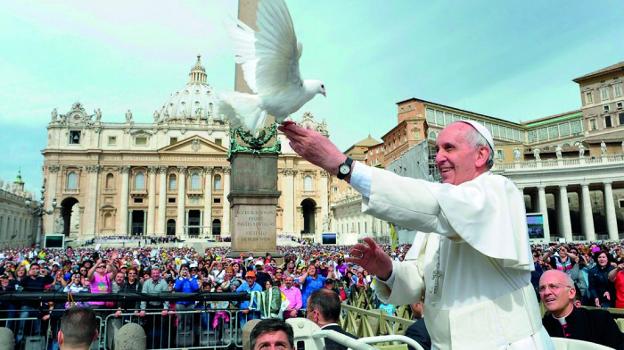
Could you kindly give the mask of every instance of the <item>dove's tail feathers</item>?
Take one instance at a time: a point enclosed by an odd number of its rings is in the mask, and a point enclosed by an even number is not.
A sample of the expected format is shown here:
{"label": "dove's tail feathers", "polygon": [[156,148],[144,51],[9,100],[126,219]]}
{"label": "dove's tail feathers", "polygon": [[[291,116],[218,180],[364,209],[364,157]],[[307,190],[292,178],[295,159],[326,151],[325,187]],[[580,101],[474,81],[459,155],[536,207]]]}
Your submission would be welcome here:
{"label": "dove's tail feathers", "polygon": [[237,92],[230,92],[220,94],[219,113],[229,120],[232,127],[237,127],[242,124],[251,131],[254,132],[262,127],[266,119],[266,112],[260,106],[261,99],[256,95]]}

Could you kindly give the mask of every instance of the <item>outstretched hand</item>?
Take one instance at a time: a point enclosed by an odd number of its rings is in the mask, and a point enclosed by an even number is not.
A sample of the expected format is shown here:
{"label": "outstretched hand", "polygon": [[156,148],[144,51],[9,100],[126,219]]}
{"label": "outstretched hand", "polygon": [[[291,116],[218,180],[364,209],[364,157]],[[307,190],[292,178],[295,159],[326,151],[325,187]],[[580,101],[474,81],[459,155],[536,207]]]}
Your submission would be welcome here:
{"label": "outstretched hand", "polygon": [[308,161],[324,169],[333,175],[337,174],[339,166],[345,161],[346,157],[329,139],[318,132],[310,129],[304,128],[291,121],[286,121],[278,127],[278,130],[284,133],[289,140],[289,144],[294,151]]}
{"label": "outstretched hand", "polygon": [[366,237],[368,238],[364,238],[364,243],[359,243],[353,246],[349,252],[350,256],[345,260],[348,262],[354,263],[362,267],[372,274],[385,281],[389,278],[392,272],[392,261],[389,255],[384,252],[382,248],[378,246],[372,238]]}

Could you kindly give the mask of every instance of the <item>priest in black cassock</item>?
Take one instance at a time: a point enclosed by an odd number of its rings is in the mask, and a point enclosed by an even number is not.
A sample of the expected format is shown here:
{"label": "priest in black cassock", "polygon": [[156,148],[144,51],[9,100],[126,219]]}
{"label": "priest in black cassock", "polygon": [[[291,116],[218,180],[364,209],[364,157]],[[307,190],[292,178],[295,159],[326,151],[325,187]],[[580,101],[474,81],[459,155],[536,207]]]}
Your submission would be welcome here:
{"label": "priest in black cassock", "polygon": [[539,282],[539,292],[540,298],[548,312],[544,316],[542,322],[551,337],[562,337],[587,341],[611,347],[620,350],[624,350],[624,336],[618,327],[610,313],[605,310],[592,310],[574,307],[576,292],[572,279],[564,272],[556,270],[548,270],[542,275]]}

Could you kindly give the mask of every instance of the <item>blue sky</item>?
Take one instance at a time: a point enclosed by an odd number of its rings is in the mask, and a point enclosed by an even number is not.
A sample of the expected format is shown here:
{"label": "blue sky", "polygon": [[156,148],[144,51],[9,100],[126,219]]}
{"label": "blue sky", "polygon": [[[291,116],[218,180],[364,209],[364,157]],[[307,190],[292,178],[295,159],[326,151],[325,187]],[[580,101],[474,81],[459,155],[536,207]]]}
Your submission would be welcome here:
{"label": "blue sky", "polygon": [[[298,36],[304,48],[300,65],[303,78],[324,80],[329,97],[317,97],[302,109],[327,120],[331,137],[343,150],[369,134],[378,139],[396,124],[396,102],[413,96],[513,121],[528,120],[580,108],[578,86],[570,80],[586,73],[624,60],[624,7],[621,1],[507,1],[485,0],[459,1],[379,1],[375,0],[341,1],[331,0],[297,1],[288,2]],[[122,121],[126,110],[131,109],[136,121],[151,121],[153,111],[163,104],[170,93],[183,87],[197,54],[201,54],[210,84],[218,91],[233,88],[233,54],[222,22],[226,16],[236,16],[237,0],[197,0],[180,2],[152,1],[5,1],[0,16],[0,148],[5,152],[0,161],[0,180],[12,180],[20,167],[28,189],[37,191],[41,184],[42,150],[47,142],[46,127],[53,107],[65,114],[75,101],[80,101],[89,112],[100,107],[104,121]]]}

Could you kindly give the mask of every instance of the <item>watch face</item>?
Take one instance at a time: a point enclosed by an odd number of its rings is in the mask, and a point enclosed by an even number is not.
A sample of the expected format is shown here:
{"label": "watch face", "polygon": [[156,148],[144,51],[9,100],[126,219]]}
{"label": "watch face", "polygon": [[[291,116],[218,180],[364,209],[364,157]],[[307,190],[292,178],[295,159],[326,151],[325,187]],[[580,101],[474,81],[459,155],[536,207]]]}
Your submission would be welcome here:
{"label": "watch face", "polygon": [[350,171],[350,166],[345,164],[342,164],[339,169],[339,171],[341,174],[345,174],[345,175],[349,173]]}

